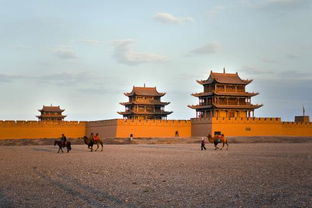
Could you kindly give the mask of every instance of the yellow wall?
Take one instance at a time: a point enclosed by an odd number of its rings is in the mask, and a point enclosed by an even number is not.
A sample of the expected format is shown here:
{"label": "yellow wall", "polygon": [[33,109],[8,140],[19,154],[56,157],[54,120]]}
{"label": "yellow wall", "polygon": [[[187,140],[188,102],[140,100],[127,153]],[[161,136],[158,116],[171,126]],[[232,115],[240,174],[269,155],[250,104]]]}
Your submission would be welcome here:
{"label": "yellow wall", "polygon": [[68,138],[77,138],[85,135],[89,136],[91,132],[95,133],[99,133],[102,138],[107,137],[111,137],[128,138],[132,133],[134,137],[175,137],[175,132],[179,131],[179,137],[204,136],[211,134],[215,131],[220,131],[227,136],[312,136],[312,122],[301,123],[297,122],[282,122],[280,118],[213,118],[211,119],[174,120],[145,120],[119,119],[96,121],[87,122],[65,121],[56,122],[48,121],[0,121],[0,139],[47,138],[59,138],[63,132]]}
{"label": "yellow wall", "polygon": [[105,137],[116,137],[117,127],[117,119],[112,119],[114,120],[105,120],[95,121],[91,121],[87,123],[86,135],[89,137],[91,133],[95,133],[93,134],[99,133],[100,137],[104,138]]}
{"label": "yellow wall", "polygon": [[201,136],[206,136],[212,132],[212,124],[211,119],[207,118],[204,118],[200,119],[192,119],[191,122],[191,128],[192,136],[196,137]]}
{"label": "yellow wall", "polygon": [[117,137],[129,137],[131,133],[135,137],[175,137],[175,132],[178,131],[180,137],[191,137],[191,124],[190,120],[144,120],[122,119],[118,119]]}
{"label": "yellow wall", "polygon": [[175,137],[175,132],[178,131],[180,137],[191,137],[191,122],[188,120],[150,120],[128,119],[115,119],[113,120],[92,121],[87,124],[87,135],[89,136],[91,132],[95,133],[99,133],[101,137],[108,137],[129,138],[131,133],[134,137]]}
{"label": "yellow wall", "polygon": [[211,119],[192,119],[192,128],[193,136],[206,136],[208,131],[211,135],[216,131],[221,131],[224,135],[231,136],[312,136],[312,123],[282,122],[280,118],[213,118]]}
{"label": "yellow wall", "polygon": [[81,137],[85,135],[86,127],[86,122],[68,121],[61,121],[57,122],[49,121],[0,121],[0,139],[24,139],[31,138],[29,139],[46,138],[56,138],[60,137],[63,132],[67,137],[72,138],[76,138]]}

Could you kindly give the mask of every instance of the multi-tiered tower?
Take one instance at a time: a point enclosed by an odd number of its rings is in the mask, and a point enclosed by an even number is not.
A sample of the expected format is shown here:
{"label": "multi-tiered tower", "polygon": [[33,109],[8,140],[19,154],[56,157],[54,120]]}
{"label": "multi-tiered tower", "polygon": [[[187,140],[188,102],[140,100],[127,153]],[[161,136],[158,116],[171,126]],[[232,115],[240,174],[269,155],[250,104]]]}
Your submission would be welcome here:
{"label": "multi-tiered tower", "polygon": [[167,105],[171,102],[161,102],[161,97],[167,93],[161,93],[156,90],[156,87],[135,87],[135,85],[130,93],[123,93],[129,97],[129,101],[121,103],[120,104],[125,106],[125,112],[117,112],[125,118],[130,119],[166,119],[168,115],[172,113],[164,110],[165,105]]}
{"label": "multi-tiered tower", "polygon": [[251,97],[259,94],[255,93],[246,92],[245,87],[253,80],[244,80],[239,77],[238,73],[225,73],[225,69],[222,73],[216,73],[211,71],[209,78],[207,80],[203,80],[197,81],[199,84],[203,85],[204,91],[199,93],[191,94],[194,96],[199,98],[199,105],[189,105],[188,107],[196,110],[196,118],[201,118],[224,117],[228,118],[235,117],[254,117],[254,110],[261,107],[263,105],[257,105],[251,104]]}
{"label": "multi-tiered tower", "polygon": [[36,117],[41,121],[62,121],[67,116],[63,115],[62,116],[62,111],[63,113],[64,109],[60,109],[60,106],[54,106],[50,105],[52,106],[43,106],[43,108],[37,111],[41,112],[41,115],[37,116]]}

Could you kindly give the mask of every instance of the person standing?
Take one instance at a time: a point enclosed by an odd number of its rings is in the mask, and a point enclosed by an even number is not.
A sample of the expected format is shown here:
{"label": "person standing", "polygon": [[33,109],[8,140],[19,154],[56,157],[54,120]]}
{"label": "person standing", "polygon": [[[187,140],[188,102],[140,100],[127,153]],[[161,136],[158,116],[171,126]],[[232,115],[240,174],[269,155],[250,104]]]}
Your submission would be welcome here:
{"label": "person standing", "polygon": [[205,137],[202,137],[201,142],[201,150],[206,150],[205,143]]}

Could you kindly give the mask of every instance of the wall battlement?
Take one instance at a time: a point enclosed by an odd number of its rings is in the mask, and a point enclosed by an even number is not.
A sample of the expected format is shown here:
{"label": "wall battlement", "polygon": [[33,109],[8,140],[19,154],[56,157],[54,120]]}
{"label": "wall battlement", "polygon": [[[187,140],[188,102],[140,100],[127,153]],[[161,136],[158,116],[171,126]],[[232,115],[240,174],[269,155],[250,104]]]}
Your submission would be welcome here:
{"label": "wall battlement", "polygon": [[221,118],[214,117],[212,118],[194,118],[190,120],[198,122],[202,121],[205,122],[209,121],[212,122],[225,122],[223,121],[232,122],[274,122],[278,123],[281,122],[281,118],[279,117],[250,117],[230,118],[221,117]]}
{"label": "wall battlement", "polygon": [[282,122],[280,118],[261,118],[251,117],[249,118],[222,118],[200,119],[192,119],[192,136],[205,136],[208,134],[213,134],[217,131],[220,131],[226,135],[231,136],[312,136],[312,122]]}
{"label": "wall battlement", "polygon": [[128,138],[132,135],[137,138],[140,137],[179,137],[206,136],[212,134],[216,131],[220,131],[228,136],[312,136],[312,122],[284,122],[279,118],[216,118],[196,118],[189,120],[147,120],[121,119],[101,120],[88,122],[84,121],[34,121],[12,120],[0,121],[0,139],[44,138],[58,138],[63,133],[70,138],[75,138],[94,133],[99,133],[101,137],[111,137]]}
{"label": "wall battlement", "polygon": [[125,119],[117,119],[118,124],[125,125],[145,125],[149,126],[154,125],[166,125],[164,126],[173,125],[171,126],[180,125],[188,125],[190,124],[190,120],[143,120]]}
{"label": "wall battlement", "polygon": [[46,138],[58,138],[64,133],[67,137],[72,138],[76,138],[81,137],[85,135],[86,129],[86,123],[88,122],[82,121],[59,121],[55,122],[51,121],[37,121],[9,120],[5,121],[1,120],[0,123],[0,139],[24,139],[31,138],[29,139]]}
{"label": "wall battlement", "polygon": [[85,125],[86,122],[84,121],[45,121],[21,120],[0,120],[0,125],[16,125],[14,126],[23,125],[27,126],[36,125],[34,126],[41,125],[48,125],[50,126],[61,125],[65,126],[63,125]]}
{"label": "wall battlement", "polygon": [[150,120],[128,119],[114,119],[112,120],[108,120],[96,121],[88,122],[87,127],[87,135],[90,135],[92,131],[92,133],[98,133],[104,137],[112,137],[129,138],[131,134],[135,137],[187,137],[191,136],[191,120]]}

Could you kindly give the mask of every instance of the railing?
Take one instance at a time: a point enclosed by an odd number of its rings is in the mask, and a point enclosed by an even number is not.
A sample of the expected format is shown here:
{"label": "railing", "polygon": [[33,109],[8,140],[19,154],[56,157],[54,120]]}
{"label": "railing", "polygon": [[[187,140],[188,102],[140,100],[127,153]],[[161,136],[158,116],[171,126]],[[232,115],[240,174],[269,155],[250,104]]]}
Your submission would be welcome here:
{"label": "railing", "polygon": [[148,110],[127,110],[124,112],[129,113],[167,113],[167,111],[161,110],[150,111]]}
{"label": "railing", "polygon": [[215,102],[211,103],[207,102],[202,102],[204,103],[199,103],[199,106],[204,106],[216,104],[217,105],[231,105],[235,106],[244,105],[250,105],[252,104],[247,102],[243,103],[225,102]]}

